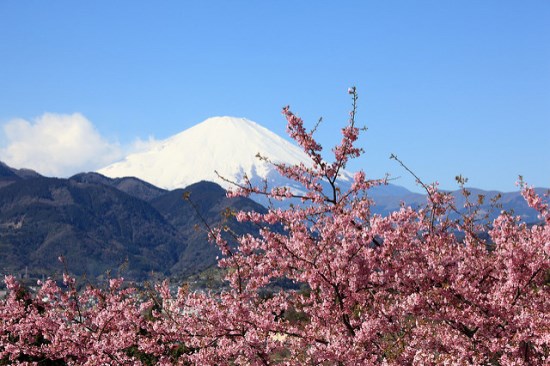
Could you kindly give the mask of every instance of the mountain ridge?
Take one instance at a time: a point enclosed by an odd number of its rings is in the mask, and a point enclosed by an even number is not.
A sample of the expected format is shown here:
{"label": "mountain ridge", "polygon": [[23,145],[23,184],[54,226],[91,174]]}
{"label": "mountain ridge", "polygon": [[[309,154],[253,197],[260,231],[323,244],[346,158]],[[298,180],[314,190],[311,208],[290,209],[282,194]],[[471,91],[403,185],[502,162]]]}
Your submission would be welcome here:
{"label": "mountain ridge", "polygon": [[123,276],[130,280],[145,280],[153,274],[182,278],[199,272],[214,264],[216,256],[220,255],[216,246],[207,240],[207,231],[194,229],[207,222],[212,227],[224,223],[240,234],[251,230],[225,214],[226,210],[235,211],[247,207],[258,210],[265,210],[253,201],[246,198],[227,198],[223,188],[209,182],[199,182],[188,188],[198,203],[195,207],[183,199],[183,190],[166,191],[134,178],[113,179],[93,173],[82,173],[67,179],[62,178],[38,177],[16,180],[0,188],[0,274],[19,274],[26,273],[33,278],[58,275],[64,271],[64,265],[56,259],[63,255],[68,270],[75,275],[86,275],[90,281],[106,277],[109,271],[113,276]]}

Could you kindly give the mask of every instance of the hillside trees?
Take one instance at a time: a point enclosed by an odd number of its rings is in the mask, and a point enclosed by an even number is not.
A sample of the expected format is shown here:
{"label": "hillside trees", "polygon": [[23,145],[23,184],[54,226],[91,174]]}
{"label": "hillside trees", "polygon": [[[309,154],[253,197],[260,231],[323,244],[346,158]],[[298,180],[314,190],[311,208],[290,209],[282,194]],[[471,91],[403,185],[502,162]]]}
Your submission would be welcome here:
{"label": "hillside trees", "polygon": [[[369,189],[385,180],[369,180],[364,172],[358,172],[349,191],[340,190],[336,179],[349,160],[363,154],[356,144],[360,131],[355,122],[357,94],[352,87],[353,108],[339,144],[333,149],[334,161],[326,162],[321,156],[321,147],[297,116],[284,107],[289,134],[311,157],[312,165],[290,166],[275,164],[281,174],[302,184],[306,193],[297,195],[284,186],[269,190],[244,183],[228,194],[233,195],[267,194],[271,199],[299,199],[290,209],[270,209],[267,213],[239,212],[235,218],[257,225],[259,232],[238,237],[238,247],[229,246],[226,228],[209,228],[211,237],[225,254],[218,266],[227,269],[228,288],[212,293],[191,292],[184,285],[173,295],[166,281],[147,295],[121,285],[121,280],[112,280],[109,289],[77,292],[71,278],[65,277],[66,289],[60,288],[51,280],[45,282],[35,297],[21,290],[11,276],[6,279],[11,292],[0,306],[0,364],[49,361],[65,364],[219,364],[362,365],[451,364],[522,365],[547,363],[550,356],[550,300],[549,285],[550,263],[550,214],[547,202],[523,182],[520,187],[528,204],[540,212],[541,224],[529,226],[505,211],[487,229],[478,224],[474,204],[470,214],[457,219],[453,198],[433,185],[424,185],[429,195],[426,206],[417,210],[406,206],[385,217],[372,214]],[[270,284],[282,278],[295,282],[302,290],[272,292]],[[487,230],[490,241],[479,234]],[[323,190],[322,181],[331,187]]]}

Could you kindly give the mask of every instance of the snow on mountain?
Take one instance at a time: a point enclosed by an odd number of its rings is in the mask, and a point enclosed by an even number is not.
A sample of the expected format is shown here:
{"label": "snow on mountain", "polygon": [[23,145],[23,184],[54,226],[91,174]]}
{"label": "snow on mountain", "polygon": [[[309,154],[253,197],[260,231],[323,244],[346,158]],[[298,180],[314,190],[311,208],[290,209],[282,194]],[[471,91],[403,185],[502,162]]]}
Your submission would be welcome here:
{"label": "snow on mountain", "polygon": [[245,173],[254,183],[266,179],[274,184],[279,184],[278,174],[270,164],[260,160],[255,156],[259,153],[274,162],[281,162],[292,164],[303,162],[307,165],[311,164],[311,160],[300,148],[258,124],[245,118],[225,117],[212,117],[199,124],[169,138],[147,151],[130,155],[123,160],[99,170],[101,174],[113,178],[132,176],[142,179],[159,187],[171,190],[184,187],[202,180],[213,181],[226,188],[232,185],[220,179],[215,172],[228,179],[239,182]]}

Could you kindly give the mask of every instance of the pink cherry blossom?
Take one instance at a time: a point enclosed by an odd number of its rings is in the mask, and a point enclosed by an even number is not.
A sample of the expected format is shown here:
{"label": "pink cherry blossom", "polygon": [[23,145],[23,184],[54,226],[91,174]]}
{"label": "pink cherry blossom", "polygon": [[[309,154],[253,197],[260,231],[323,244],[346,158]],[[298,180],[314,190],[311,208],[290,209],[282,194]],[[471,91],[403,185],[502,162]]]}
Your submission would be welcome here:
{"label": "pink cherry blossom", "polygon": [[[271,208],[266,213],[240,212],[234,215],[239,222],[251,222],[259,231],[238,237],[237,248],[230,244],[223,228],[211,228],[210,237],[224,253],[218,265],[225,270],[228,287],[212,292],[193,292],[184,284],[175,290],[168,281],[140,290],[125,285],[122,279],[112,279],[106,288],[88,287],[78,291],[75,279],[65,273],[62,286],[48,278],[35,293],[23,288],[12,275],[5,278],[8,296],[0,302],[0,364],[28,365],[51,364],[86,365],[422,365],[547,365],[550,358],[550,216],[547,199],[522,182],[522,194],[529,205],[540,213],[541,223],[530,226],[505,211],[491,224],[485,237],[475,219],[475,211],[456,220],[450,217],[458,212],[450,195],[437,189],[437,184],[426,186],[428,200],[423,208],[404,207],[384,217],[371,212],[370,188],[386,183],[385,179],[368,179],[364,172],[355,173],[351,188],[344,192],[336,179],[348,161],[364,153],[355,145],[361,131],[355,127],[357,92],[352,87],[353,109],[339,144],[333,149],[334,159],[331,163],[322,159],[321,148],[300,118],[284,107],[289,133],[312,159],[313,167],[275,164],[281,174],[305,187],[306,193],[295,194],[289,188],[281,187],[268,190],[250,185],[250,181],[230,192],[229,196],[260,194],[279,200],[294,198],[302,201],[287,209]],[[273,285],[282,280],[295,285],[293,290],[279,290]]]}

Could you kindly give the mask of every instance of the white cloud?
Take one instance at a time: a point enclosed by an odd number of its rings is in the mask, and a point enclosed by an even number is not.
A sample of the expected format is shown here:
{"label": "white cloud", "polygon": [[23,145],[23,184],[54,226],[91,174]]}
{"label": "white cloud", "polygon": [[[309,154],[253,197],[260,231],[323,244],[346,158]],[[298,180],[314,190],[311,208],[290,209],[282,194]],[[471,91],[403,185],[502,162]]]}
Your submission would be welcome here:
{"label": "white cloud", "polygon": [[[125,150],[118,142],[111,142],[102,137],[91,122],[85,117],[79,113],[69,114],[60,114],[46,113],[30,121],[22,119],[13,119],[2,126],[4,144],[0,148],[0,160],[15,168],[28,168],[33,169],[44,175],[62,177],[67,177],[79,172],[96,170],[122,158]],[[141,147],[147,143],[153,143],[154,139],[150,138],[149,141],[141,142]],[[140,145],[135,143],[137,149]]]}

